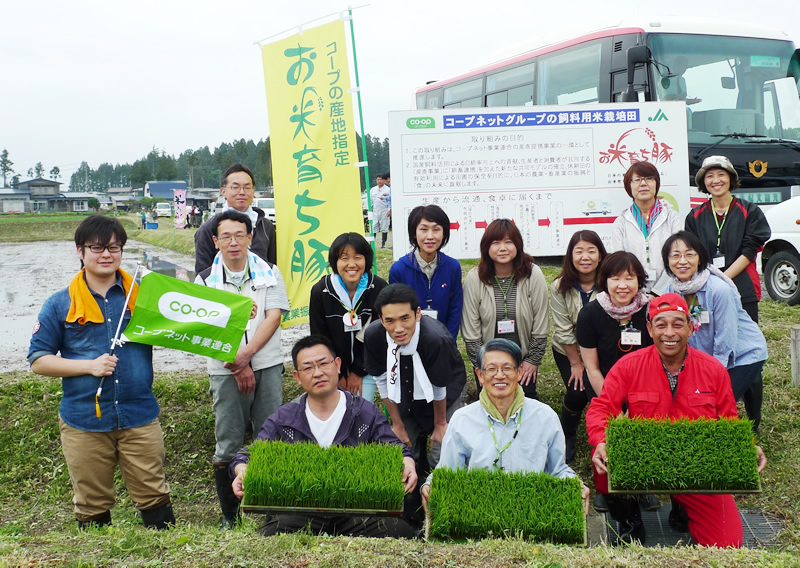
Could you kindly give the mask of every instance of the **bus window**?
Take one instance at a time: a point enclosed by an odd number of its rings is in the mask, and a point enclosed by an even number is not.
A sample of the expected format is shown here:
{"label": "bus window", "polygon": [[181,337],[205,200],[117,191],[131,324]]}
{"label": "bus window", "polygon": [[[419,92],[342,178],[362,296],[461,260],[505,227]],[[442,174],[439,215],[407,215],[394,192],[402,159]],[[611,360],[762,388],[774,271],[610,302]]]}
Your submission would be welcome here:
{"label": "bus window", "polygon": [[416,95],[416,109],[422,109],[426,108],[425,104],[426,100],[426,94],[428,93],[420,93]]}
{"label": "bus window", "polygon": [[441,88],[433,90],[427,92],[427,97],[426,104],[425,108],[430,109],[437,109],[441,108]]}
{"label": "bus window", "polygon": [[536,100],[537,104],[559,104],[590,103],[599,102],[599,90],[602,44],[597,40],[566,51],[547,56],[542,56],[539,60],[537,76],[537,93]]}
{"label": "bus window", "polygon": [[486,90],[490,93],[495,91],[508,89],[512,87],[534,82],[535,63],[530,63],[525,65],[496,73],[487,76]]}
{"label": "bus window", "polygon": [[529,106],[533,105],[533,84],[491,94],[486,97],[486,107],[509,106]]}
{"label": "bus window", "polygon": [[654,34],[650,36],[650,52],[658,65],[653,65],[654,91],[659,100],[685,100],[689,111],[689,142],[708,144],[718,142],[722,145],[740,143],[741,136],[720,140],[719,135],[730,134],[764,136],[781,124],[783,108],[774,104],[774,99],[764,98],[765,83],[786,77],[794,51],[791,42],[752,38],[679,34]]}
{"label": "bus window", "polygon": [[453,103],[479,97],[482,93],[482,78],[478,78],[465,83],[458,84],[444,89],[444,105],[449,107]]}

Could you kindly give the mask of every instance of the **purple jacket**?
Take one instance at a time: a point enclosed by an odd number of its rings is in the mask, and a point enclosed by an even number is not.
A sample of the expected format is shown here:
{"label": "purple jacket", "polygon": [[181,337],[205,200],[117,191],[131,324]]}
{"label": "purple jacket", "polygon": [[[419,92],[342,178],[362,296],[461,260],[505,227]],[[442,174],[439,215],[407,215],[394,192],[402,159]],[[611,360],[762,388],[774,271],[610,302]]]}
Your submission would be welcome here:
{"label": "purple jacket", "polygon": [[[339,429],[333,441],[333,445],[352,446],[368,443],[379,443],[402,445],[404,457],[414,457],[411,449],[397,438],[385,417],[374,404],[347,392],[341,391],[346,397],[346,410]],[[264,422],[256,440],[281,440],[288,443],[309,442],[318,443],[310,429],[305,413],[307,394],[295,400],[283,405]],[[247,464],[250,456],[248,447],[244,447],[232,460],[230,466],[230,477],[235,477],[235,467],[239,464]]]}

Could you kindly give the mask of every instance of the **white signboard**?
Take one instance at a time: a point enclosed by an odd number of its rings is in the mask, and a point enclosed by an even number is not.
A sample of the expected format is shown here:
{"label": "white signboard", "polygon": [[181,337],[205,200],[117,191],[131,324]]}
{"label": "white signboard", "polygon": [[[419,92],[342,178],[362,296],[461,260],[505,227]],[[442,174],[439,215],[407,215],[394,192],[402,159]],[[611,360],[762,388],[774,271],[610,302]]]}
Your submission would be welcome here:
{"label": "white signboard", "polygon": [[535,256],[563,255],[572,233],[588,228],[595,231],[610,245],[611,225],[618,215],[633,202],[624,190],[623,175],[635,161],[649,161],[658,168],[661,179],[659,195],[684,217],[690,209],[686,114],[684,102],[656,102],[554,106],[397,111],[389,113],[392,190],[392,213],[395,260],[411,250],[407,235],[407,216],[415,206],[435,204],[443,208],[451,220],[450,242],[442,251],[455,258],[470,259],[479,258],[479,243],[486,225],[498,218],[511,218],[524,236],[525,251]]}

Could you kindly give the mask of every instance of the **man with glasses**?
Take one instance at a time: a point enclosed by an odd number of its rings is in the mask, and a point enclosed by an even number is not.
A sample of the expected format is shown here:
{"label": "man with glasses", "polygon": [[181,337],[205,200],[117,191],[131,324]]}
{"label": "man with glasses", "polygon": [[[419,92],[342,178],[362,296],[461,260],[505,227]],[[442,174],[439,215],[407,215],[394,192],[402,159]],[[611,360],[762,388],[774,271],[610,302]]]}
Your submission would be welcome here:
{"label": "man with glasses", "polygon": [[213,461],[216,488],[223,515],[222,528],[227,530],[235,526],[239,518],[239,502],[232,490],[229,469],[231,460],[244,443],[245,430],[249,424],[255,434],[264,422],[282,404],[282,388],[283,360],[280,324],[282,314],[290,310],[284,282],[277,266],[271,265],[247,250],[252,240],[252,226],[250,217],[232,208],[212,217],[208,224],[217,253],[210,267],[197,275],[195,283],[250,297],[253,301],[253,310],[233,364],[208,357],[208,370],[215,417],[216,446]]}
{"label": "man with glasses", "polygon": [[[278,440],[290,443],[315,443],[326,448],[332,445],[349,446],[371,443],[402,445],[404,466],[402,480],[407,492],[413,491],[418,481],[410,448],[401,444],[376,406],[370,401],[338,389],[339,372],[341,361],[335,354],[333,345],[326,336],[312,335],[299,340],[292,349],[293,375],[306,394],[282,406],[265,421],[256,440]],[[283,514],[270,517],[260,531],[265,536],[302,530],[308,527],[313,534],[326,533],[335,536],[413,537],[416,533],[403,519],[341,516],[327,517]],[[250,454],[246,447],[231,461],[231,472],[234,476],[233,491],[240,499],[244,496],[243,482]]]}
{"label": "man with glasses", "polygon": [[[221,195],[226,201],[223,211],[231,209],[244,213],[250,218],[253,229],[250,250],[262,259],[274,265],[277,261],[276,246],[276,233],[274,225],[266,216],[262,209],[251,207],[255,192],[255,184],[252,172],[245,166],[240,163],[235,163],[226,170],[221,181]],[[196,260],[194,273],[198,274],[210,266],[217,252],[212,237],[210,223],[203,223],[194,235]]]}
{"label": "man with glasses", "polygon": [[[138,289],[131,276],[120,268],[123,248],[127,239],[126,231],[116,218],[93,215],[82,221],[75,233],[75,243],[82,270],[73,278],[68,287],[51,296],[44,304],[33,329],[28,359],[34,372],[45,376],[62,377],[62,395],[59,412],[61,443],[73,489],[74,512],[80,529],[111,524],[110,510],[115,502],[114,473],[117,463],[131,498],[142,517],[145,526],[163,530],[176,522],[170,503],[170,491],[163,468],[165,455],[162,430],[158,418],[160,410],[152,390],[153,371],[151,346],[138,343],[119,344],[111,355],[112,343],[121,318],[123,332],[131,316]],[[125,301],[132,286],[130,300]]]}
{"label": "man with glasses", "polygon": [[[548,405],[526,397],[519,383],[522,352],[518,345],[506,339],[491,339],[480,348],[477,357],[478,367],[475,372],[482,387],[479,400],[455,412],[449,424],[442,446],[441,458],[437,467],[497,470],[511,472],[544,472],[559,478],[576,477],[575,472],[565,463],[565,440],[559,417]],[[421,488],[423,503],[427,509],[432,474]],[[588,514],[590,490],[584,486],[583,493],[585,509]]]}

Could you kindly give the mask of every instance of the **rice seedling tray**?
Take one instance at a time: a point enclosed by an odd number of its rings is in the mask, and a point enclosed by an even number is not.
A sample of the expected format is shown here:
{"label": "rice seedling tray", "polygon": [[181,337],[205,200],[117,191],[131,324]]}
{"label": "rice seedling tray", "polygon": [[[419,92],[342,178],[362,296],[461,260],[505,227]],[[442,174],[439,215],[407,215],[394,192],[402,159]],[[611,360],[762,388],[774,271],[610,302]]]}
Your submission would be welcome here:
{"label": "rice seedling tray", "polygon": [[534,473],[438,468],[433,473],[425,532],[427,538],[437,540],[451,540],[480,539],[490,537],[519,537],[540,541],[588,546],[588,537],[581,483],[578,478],[560,479],[544,473]]}
{"label": "rice seedling tray", "polygon": [[681,419],[676,421],[620,417],[610,419],[606,433],[609,493],[705,493],[761,493],[761,481],[757,471],[758,460],[750,421],[726,418],[715,420],[702,418],[697,420]]}
{"label": "rice seedling tray", "polygon": [[384,444],[365,444],[353,447],[332,446],[326,449],[311,443],[292,444],[280,441],[258,441],[250,446],[250,458],[244,481],[245,496],[242,505],[244,512],[272,514],[287,513],[301,513],[319,515],[394,516],[402,514],[405,491],[402,480],[403,462],[401,446]]}

